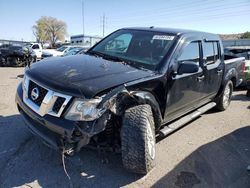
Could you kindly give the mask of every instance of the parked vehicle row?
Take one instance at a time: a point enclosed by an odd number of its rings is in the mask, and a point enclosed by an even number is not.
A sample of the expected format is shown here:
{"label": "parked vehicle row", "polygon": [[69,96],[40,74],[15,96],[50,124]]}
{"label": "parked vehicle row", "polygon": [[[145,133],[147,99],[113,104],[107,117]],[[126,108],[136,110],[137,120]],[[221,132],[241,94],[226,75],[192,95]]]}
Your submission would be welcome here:
{"label": "parked vehicle row", "polygon": [[75,55],[79,52],[83,50],[86,50],[86,48],[78,46],[63,46],[57,49],[47,49],[43,50],[42,58],[43,56],[43,58],[48,57],[55,57],[62,56]]}
{"label": "parked vehicle row", "polygon": [[59,56],[66,56],[80,54],[84,53],[87,49],[88,48],[76,46],[63,46],[57,49],[49,49],[43,50],[41,44],[37,43],[32,43],[22,46],[12,46],[10,45],[3,48],[0,48],[0,66],[26,66],[24,65],[30,64],[42,59],[50,57]]}
{"label": "parked vehicle row", "polygon": [[125,168],[136,173],[146,174],[155,166],[156,158],[156,136],[163,137],[180,128],[203,113],[214,107],[222,111],[227,109],[230,103],[233,89],[242,82],[244,58],[238,58],[224,57],[224,50],[220,39],[218,35],[202,32],[176,29],[151,28],[126,28],[118,30],[106,37],[90,49],[83,55],[69,56],[58,58],[48,58],[37,63],[26,69],[23,81],[17,88],[16,101],[18,109],[23,116],[31,132],[40,137],[50,146],[70,155],[78,151],[89,143],[99,147],[109,147],[116,151],[121,151],[122,161]]}

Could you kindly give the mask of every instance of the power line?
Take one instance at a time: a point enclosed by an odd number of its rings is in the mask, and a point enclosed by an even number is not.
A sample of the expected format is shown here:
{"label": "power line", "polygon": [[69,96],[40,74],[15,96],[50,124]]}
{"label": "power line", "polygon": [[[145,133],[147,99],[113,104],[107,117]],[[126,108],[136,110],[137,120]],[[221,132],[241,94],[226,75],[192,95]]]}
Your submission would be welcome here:
{"label": "power line", "polygon": [[[220,13],[209,15],[201,15],[199,16],[199,20],[190,20],[190,18],[189,16],[189,21],[186,23],[201,22],[205,23],[209,20],[212,19],[222,19],[229,18],[234,16],[242,16],[243,13],[249,13],[249,11],[248,10],[244,10],[247,12],[241,12],[241,15],[237,12],[229,13]],[[158,23],[163,21],[166,20],[165,18],[163,19],[152,20],[148,21],[149,20],[140,21],[139,24],[155,25]],[[175,20],[177,19],[174,16],[175,22],[181,21],[179,22],[184,22],[183,18]],[[122,22],[119,24],[115,24],[115,26],[119,26],[120,25],[124,26],[124,23]],[[133,26],[138,25],[137,23],[131,23],[133,24],[129,24],[129,26]],[[204,19],[206,19],[206,21],[204,22]],[[168,20],[171,20],[169,17]]]}
{"label": "power line", "polygon": [[[232,9],[237,8],[247,8],[246,4],[250,6],[250,4],[248,3],[243,3],[243,2],[241,3],[228,4],[226,5],[228,6],[222,5],[213,6],[205,7],[203,4],[203,8],[201,8],[197,9],[199,7],[192,7],[196,9],[191,9],[172,9],[166,12],[158,12],[160,11],[153,13],[146,13],[142,15],[140,15],[129,17],[125,17],[118,19],[112,19],[112,23],[115,22],[121,22],[122,19],[123,21],[122,22],[132,20],[134,21],[135,20],[145,19],[145,17],[150,17],[152,20],[152,17],[159,17],[157,18],[164,16],[173,16],[173,14],[178,14],[173,17],[183,16],[183,13],[188,12],[192,12],[192,14],[202,13],[206,11],[210,11],[211,12],[219,10],[219,11]],[[176,13],[181,13],[181,15],[179,14]],[[232,5],[230,6],[227,5]],[[221,7],[223,8],[220,8]]]}
{"label": "power line", "polygon": [[[209,7],[197,10],[192,12],[192,14],[185,17],[185,10],[179,10],[182,11],[181,14],[171,14],[167,13],[160,16],[154,17],[150,17],[150,19],[148,19],[147,18],[148,15],[145,15],[144,19],[140,19],[138,22],[139,24],[146,23],[151,23],[151,24],[155,25],[155,22],[164,21],[167,23],[168,23],[171,21],[177,21],[181,19],[181,21],[185,20],[185,18],[197,18],[197,16],[200,20],[202,17],[209,18],[212,16],[216,16],[219,15],[220,17],[221,13],[219,13],[223,10],[227,10],[230,8],[243,8],[245,9],[241,11],[241,16],[244,11],[247,15],[249,12],[247,8],[245,5],[241,4],[240,6],[228,7],[222,8],[216,7],[215,10],[221,10],[219,11],[210,11],[209,14],[204,14],[202,13],[207,12],[213,7]],[[115,23],[116,27],[118,25],[130,24],[130,21],[128,20],[120,20],[119,23],[113,22],[112,21],[113,26]],[[239,14],[236,10],[233,12],[225,12],[221,15],[225,14],[228,14],[235,13]],[[134,21],[137,19],[135,18],[132,20]],[[190,19],[189,22],[191,21]],[[148,21],[150,20],[150,22]],[[132,24],[134,24],[133,22]]]}
{"label": "power line", "polygon": [[[167,7],[169,8],[160,8],[152,9],[152,8],[145,10],[140,10],[140,9],[135,11],[124,14],[123,13],[119,14],[119,13],[115,15],[120,16],[127,17],[131,17],[131,15],[136,15],[134,14],[142,13],[144,15],[148,13],[148,12],[152,12],[155,13],[161,11],[172,9],[172,7]],[[197,1],[193,1],[188,3],[185,3],[179,4],[173,8],[177,9],[175,8],[180,8],[189,6],[193,4],[197,5],[197,3],[202,3],[203,6],[204,2],[200,0],[195,0]],[[220,1],[222,0],[217,0]]]}

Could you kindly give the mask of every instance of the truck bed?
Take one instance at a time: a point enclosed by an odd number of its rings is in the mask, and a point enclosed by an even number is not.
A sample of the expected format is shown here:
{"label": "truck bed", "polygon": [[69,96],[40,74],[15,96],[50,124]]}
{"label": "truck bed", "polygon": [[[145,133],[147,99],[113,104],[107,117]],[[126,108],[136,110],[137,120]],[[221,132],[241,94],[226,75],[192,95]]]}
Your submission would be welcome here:
{"label": "truck bed", "polygon": [[224,56],[225,68],[225,76],[229,75],[227,74],[232,74],[236,77],[235,78],[234,86],[237,87],[242,83],[244,75],[244,71],[243,69],[245,61],[245,58],[243,57],[236,57],[228,55],[226,55]]}

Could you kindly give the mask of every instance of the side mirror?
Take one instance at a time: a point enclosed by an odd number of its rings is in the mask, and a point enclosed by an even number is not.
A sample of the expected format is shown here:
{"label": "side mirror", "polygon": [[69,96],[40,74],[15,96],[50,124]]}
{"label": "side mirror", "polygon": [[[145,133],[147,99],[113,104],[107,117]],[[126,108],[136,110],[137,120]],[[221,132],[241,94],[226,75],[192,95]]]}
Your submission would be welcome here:
{"label": "side mirror", "polygon": [[177,73],[180,74],[184,74],[195,73],[199,71],[199,64],[196,63],[191,61],[182,61],[178,68],[178,69]]}

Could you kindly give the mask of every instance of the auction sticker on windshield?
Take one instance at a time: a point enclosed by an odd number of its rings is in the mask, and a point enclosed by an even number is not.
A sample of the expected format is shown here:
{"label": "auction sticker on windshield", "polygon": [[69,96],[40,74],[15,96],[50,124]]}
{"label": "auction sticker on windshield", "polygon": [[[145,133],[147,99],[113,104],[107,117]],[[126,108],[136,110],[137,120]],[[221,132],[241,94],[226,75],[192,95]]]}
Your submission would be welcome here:
{"label": "auction sticker on windshield", "polygon": [[174,36],[164,35],[154,35],[152,39],[155,40],[173,40],[174,38]]}

